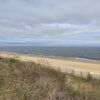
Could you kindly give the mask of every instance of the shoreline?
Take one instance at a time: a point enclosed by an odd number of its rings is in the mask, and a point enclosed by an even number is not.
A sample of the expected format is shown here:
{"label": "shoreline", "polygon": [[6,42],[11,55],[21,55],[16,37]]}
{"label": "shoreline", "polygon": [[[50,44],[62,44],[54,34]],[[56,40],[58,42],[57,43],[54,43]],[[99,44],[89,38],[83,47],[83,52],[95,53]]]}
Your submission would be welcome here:
{"label": "shoreline", "polygon": [[68,57],[60,56],[56,56],[50,55],[52,56],[48,55],[41,55],[28,53],[20,52],[21,53],[17,52],[5,51],[0,51],[0,55],[2,53],[12,54],[19,55],[24,55],[32,57],[34,57],[32,56],[37,57],[48,58],[53,59],[66,60],[78,61],[85,62],[85,63],[88,62],[92,63],[96,63],[100,64],[100,60],[92,59],[85,58],[73,57]]}
{"label": "shoreline", "polygon": [[53,69],[60,67],[65,71],[67,67],[68,68],[73,69],[79,71],[88,72],[96,74],[100,74],[100,61],[98,60],[82,59],[79,58],[77,59],[69,57],[63,57],[51,56],[47,56],[39,55],[29,54],[17,53],[4,51],[0,51],[0,57],[9,58],[15,58],[19,60],[26,61],[32,61],[38,63],[42,63],[40,62],[44,63],[49,64],[51,68],[55,68]]}

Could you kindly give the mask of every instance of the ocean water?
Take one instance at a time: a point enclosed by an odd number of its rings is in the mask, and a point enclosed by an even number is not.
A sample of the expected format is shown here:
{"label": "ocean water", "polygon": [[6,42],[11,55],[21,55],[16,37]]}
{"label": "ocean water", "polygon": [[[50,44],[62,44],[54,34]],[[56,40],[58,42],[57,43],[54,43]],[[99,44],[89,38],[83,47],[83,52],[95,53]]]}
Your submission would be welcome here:
{"label": "ocean water", "polygon": [[56,56],[69,57],[78,58],[82,58],[91,59],[100,60],[100,47],[47,47],[43,46],[45,47],[41,46],[0,46],[0,51],[7,51],[20,53],[31,54],[41,55],[50,56]]}

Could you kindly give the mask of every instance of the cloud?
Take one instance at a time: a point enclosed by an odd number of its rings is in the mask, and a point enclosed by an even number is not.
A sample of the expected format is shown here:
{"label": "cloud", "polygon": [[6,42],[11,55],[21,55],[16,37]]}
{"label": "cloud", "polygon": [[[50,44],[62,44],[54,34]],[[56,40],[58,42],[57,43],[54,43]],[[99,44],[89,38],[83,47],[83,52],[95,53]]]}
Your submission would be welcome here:
{"label": "cloud", "polygon": [[[72,39],[72,37],[74,42],[73,43],[78,40],[82,41],[84,43],[85,43],[82,36],[84,35],[87,40],[87,44],[89,41],[92,43],[96,41],[97,40],[93,37],[100,37],[99,33],[100,35],[100,0],[55,0],[0,0],[0,33],[1,35],[0,40],[2,40],[2,36],[3,37],[7,36],[9,38],[13,36],[16,36],[13,41],[15,40],[18,41],[22,39],[22,41],[25,41],[31,39],[32,41],[38,39],[37,41],[44,41],[44,42],[48,40],[49,41],[54,42],[55,39],[58,43],[58,41],[63,41],[61,42],[66,43],[68,41],[73,41],[69,39]],[[89,37],[93,39],[91,41],[89,40],[88,39]],[[8,41],[7,37],[6,39],[5,37],[4,41]],[[98,40],[98,45],[100,42],[100,40]]]}

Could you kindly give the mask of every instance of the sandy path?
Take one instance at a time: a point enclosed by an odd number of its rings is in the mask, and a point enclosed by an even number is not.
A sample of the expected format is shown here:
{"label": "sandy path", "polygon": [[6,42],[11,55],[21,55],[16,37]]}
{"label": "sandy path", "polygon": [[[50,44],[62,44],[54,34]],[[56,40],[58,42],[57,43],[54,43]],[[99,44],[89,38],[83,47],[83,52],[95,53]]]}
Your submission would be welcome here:
{"label": "sandy path", "polygon": [[0,56],[3,57],[15,57],[20,60],[25,61],[33,61],[38,62],[42,63],[40,62],[51,65],[51,67],[56,68],[60,67],[65,69],[66,71],[66,68],[72,68],[76,70],[89,72],[94,73],[99,73],[100,75],[100,61],[90,60],[83,60],[69,59],[65,58],[67,59],[60,58],[62,59],[60,59],[56,57],[52,58],[48,57],[36,56],[35,55],[33,56],[21,54],[17,54],[6,52],[0,52]]}

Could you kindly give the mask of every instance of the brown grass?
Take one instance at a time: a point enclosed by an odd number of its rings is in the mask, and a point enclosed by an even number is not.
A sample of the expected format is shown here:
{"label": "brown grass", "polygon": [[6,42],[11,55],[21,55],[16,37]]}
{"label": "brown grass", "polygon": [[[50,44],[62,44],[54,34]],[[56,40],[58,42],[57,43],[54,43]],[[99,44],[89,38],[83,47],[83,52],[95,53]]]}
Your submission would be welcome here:
{"label": "brown grass", "polygon": [[[45,65],[37,64],[33,62],[23,62],[13,59],[4,59],[0,58],[0,100],[95,100],[99,100],[100,96],[97,94],[100,93],[100,91],[97,89],[100,89],[100,84],[96,82],[94,82],[94,84],[95,85],[91,85],[93,82],[91,84],[91,82],[84,79],[77,78],[73,76],[64,74],[58,71],[53,70],[49,68],[46,68]],[[94,92],[91,90],[95,90],[95,93],[90,93],[89,95],[89,92]],[[92,86],[92,89],[91,88]]]}

